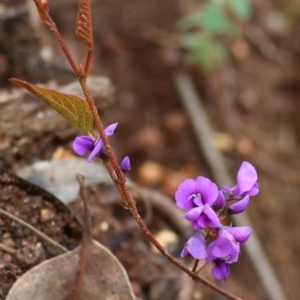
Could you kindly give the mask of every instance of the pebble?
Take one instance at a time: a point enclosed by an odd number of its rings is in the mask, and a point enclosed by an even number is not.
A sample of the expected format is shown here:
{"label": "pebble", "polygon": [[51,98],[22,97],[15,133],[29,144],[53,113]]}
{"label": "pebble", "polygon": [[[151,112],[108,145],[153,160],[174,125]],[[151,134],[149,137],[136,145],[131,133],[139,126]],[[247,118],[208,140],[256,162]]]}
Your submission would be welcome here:
{"label": "pebble", "polygon": [[54,216],[52,211],[49,209],[45,208],[40,211],[40,216],[41,222],[47,222],[53,219],[53,215]]}

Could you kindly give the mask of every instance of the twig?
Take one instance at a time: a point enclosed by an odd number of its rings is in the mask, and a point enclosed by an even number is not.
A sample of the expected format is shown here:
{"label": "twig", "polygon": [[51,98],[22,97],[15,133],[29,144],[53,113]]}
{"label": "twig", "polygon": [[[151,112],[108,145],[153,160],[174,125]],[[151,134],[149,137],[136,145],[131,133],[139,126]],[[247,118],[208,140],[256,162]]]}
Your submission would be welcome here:
{"label": "twig", "polygon": [[14,249],[10,247],[5,245],[2,243],[0,243],[0,250],[1,250],[10,254],[16,254],[17,250]]}
{"label": "twig", "polygon": [[292,55],[288,52],[284,50],[276,48],[272,42],[259,26],[255,25],[253,25],[248,27],[246,31],[246,35],[251,42],[258,47],[262,55],[271,61],[275,62],[283,66],[287,65],[291,63],[293,59]]}
{"label": "twig", "polygon": [[86,269],[88,253],[88,248],[90,247],[92,240],[92,236],[90,226],[89,214],[88,205],[88,196],[86,188],[84,182],[84,177],[81,175],[77,175],[77,179],[80,186],[80,197],[82,201],[84,206],[83,225],[83,240],[82,245],[80,251],[80,262],[77,277],[75,287],[71,299],[75,300],[79,299],[83,284],[84,276]]}
{"label": "twig", "polygon": [[63,252],[68,252],[69,250],[52,239],[29,224],[15,216],[0,208],[0,214],[1,214],[16,222],[25,227],[34,233],[45,241],[57,248]]}
{"label": "twig", "polygon": [[[184,73],[177,73],[175,76],[175,83],[182,100],[184,106],[190,117],[191,122],[195,132],[199,147],[202,151],[212,171],[217,183],[221,186],[233,186],[234,184],[226,168],[222,155],[213,145],[211,140],[212,132],[210,124],[199,96],[190,77]],[[275,300],[285,300],[286,298],[280,284],[266,255],[264,252],[262,247],[250,221],[248,215],[244,212],[243,214],[233,215],[234,222],[239,226],[250,226],[252,229],[251,237],[245,245],[246,250],[251,260],[270,299]]]}

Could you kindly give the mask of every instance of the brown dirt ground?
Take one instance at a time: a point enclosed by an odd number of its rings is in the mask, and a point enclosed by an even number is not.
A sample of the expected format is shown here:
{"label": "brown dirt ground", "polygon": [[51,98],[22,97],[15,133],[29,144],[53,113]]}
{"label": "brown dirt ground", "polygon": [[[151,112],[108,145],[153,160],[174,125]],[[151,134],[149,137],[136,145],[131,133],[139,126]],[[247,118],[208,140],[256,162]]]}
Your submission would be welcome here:
{"label": "brown dirt ground", "polygon": [[[195,67],[184,67],[182,51],[164,44],[167,36],[172,40],[180,14],[177,1],[165,0],[142,1],[138,0],[93,2],[95,48],[91,73],[110,76],[117,89],[115,104],[102,114],[105,125],[118,121],[120,126],[112,140],[118,157],[130,156],[132,163],[131,177],[140,184],[159,189],[172,197],[177,184],[186,176],[211,175],[197,146],[186,114],[183,109],[174,84],[174,73],[180,69],[184,69],[191,74],[198,88],[216,132],[222,132],[230,142],[221,147],[233,176],[242,160],[249,160],[258,168],[261,192],[252,202],[249,209],[250,217],[289,299],[299,300],[300,256],[300,222],[298,206],[300,187],[300,126],[299,117],[300,75],[299,71],[300,53],[299,15],[290,13],[298,8],[296,1],[281,1],[277,0],[253,1],[254,14],[249,25],[244,27],[244,36],[230,46],[231,61],[212,73],[204,75]],[[148,242],[125,211],[118,204],[104,205],[96,197],[101,192],[101,199],[112,196],[102,187],[90,187],[93,216],[93,233],[96,238],[113,250],[123,263],[128,272],[136,293],[141,299],[175,299],[186,282],[179,272],[151,250]],[[14,13],[0,18],[0,87],[7,88],[7,78],[12,76],[33,82],[44,82],[52,78],[63,84],[74,78],[52,38],[39,24],[34,31],[21,1],[3,1],[12,8]],[[53,130],[34,131],[23,128],[18,132],[0,132],[0,164],[13,171],[36,160],[51,159],[59,145],[68,150],[76,132],[73,130],[54,126]],[[267,299],[263,289],[246,255],[242,252],[240,262],[232,266],[232,275],[221,286],[246,299]],[[65,1],[52,0],[50,9],[54,19],[61,30],[77,61],[81,61],[86,49],[75,38],[73,26],[76,14],[77,0]],[[33,195],[28,203],[22,205],[23,217],[48,232],[45,223],[40,222],[41,210],[58,207],[56,202],[45,202],[42,195]],[[2,208],[10,207],[12,213],[21,207],[19,201],[29,196],[27,189],[5,183],[0,185],[1,194],[0,203]],[[11,246],[17,248],[24,246],[20,237],[15,237],[16,232],[26,239],[28,244],[33,245],[38,241],[25,230],[1,218],[1,242],[7,237]],[[1,252],[1,271],[5,267],[10,278],[1,288],[0,299],[5,299],[5,293],[11,283],[25,270],[15,260],[13,256]],[[276,17],[276,12],[284,12],[290,24],[281,31],[277,31],[268,26],[266,20]],[[149,226],[156,232],[173,227],[156,212]],[[50,45],[55,54],[49,62],[45,63],[39,58],[38,51],[44,45]],[[203,299],[216,299],[213,293],[198,284],[192,299],[199,299],[200,289]],[[58,242],[65,239],[65,245],[71,248],[78,242],[80,234],[73,241],[68,230],[67,236],[57,236]],[[70,222],[70,215],[59,212],[58,217],[65,222],[62,227]],[[113,230],[104,233],[100,224],[107,221]],[[80,203],[74,203],[73,209],[78,217],[81,213]],[[146,175],[151,171],[157,176],[152,180]],[[46,258],[54,255],[46,251]],[[146,209],[141,205],[142,213],[146,213]],[[171,249],[175,254],[179,249]]]}

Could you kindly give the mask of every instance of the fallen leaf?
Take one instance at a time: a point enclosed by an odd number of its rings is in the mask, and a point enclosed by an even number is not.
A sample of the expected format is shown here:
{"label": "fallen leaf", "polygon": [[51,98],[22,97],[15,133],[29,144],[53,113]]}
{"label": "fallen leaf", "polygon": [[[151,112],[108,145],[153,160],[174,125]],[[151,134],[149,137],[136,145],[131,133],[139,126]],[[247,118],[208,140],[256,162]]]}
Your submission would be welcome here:
{"label": "fallen leaf", "polygon": [[[28,271],[16,281],[10,290],[6,300],[30,300],[34,299],[53,300],[71,300],[77,280],[81,257],[81,246],[74,250],[51,259],[47,260]],[[85,270],[80,295],[75,299],[80,300],[97,300],[101,299],[110,300],[130,300],[135,299],[127,274],[124,268],[115,256],[105,247],[93,239],[87,248]]]}

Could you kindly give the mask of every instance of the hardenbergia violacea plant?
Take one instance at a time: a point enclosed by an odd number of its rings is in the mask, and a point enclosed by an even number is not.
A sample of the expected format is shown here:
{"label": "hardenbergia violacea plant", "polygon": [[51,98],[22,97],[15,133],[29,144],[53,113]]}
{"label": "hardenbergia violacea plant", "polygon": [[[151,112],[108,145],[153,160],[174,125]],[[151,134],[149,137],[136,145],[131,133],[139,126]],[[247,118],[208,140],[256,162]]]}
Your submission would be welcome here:
{"label": "hardenbergia violacea plant", "polygon": [[[122,206],[129,211],[152,244],[173,264],[187,274],[194,280],[202,283],[230,299],[240,299],[199,275],[200,271],[205,267],[211,266],[213,276],[218,280],[225,280],[230,274],[230,265],[237,261],[242,245],[247,241],[251,234],[251,227],[236,227],[226,225],[224,221],[228,215],[241,213],[247,208],[250,198],[259,192],[259,186],[257,182],[257,173],[254,167],[248,162],[243,162],[237,174],[237,181],[235,186],[218,188],[210,179],[201,176],[194,179],[186,179],[179,186],[175,195],[176,204],[181,209],[186,211],[184,218],[191,222],[191,226],[195,230],[195,234],[189,238],[182,251],[181,257],[190,256],[196,260],[192,269],[187,268],[182,262],[168,253],[155,238],[148,228],[137,210],[136,203],[126,185],[125,175],[130,169],[130,161],[128,157],[118,160],[108,138],[117,130],[118,120],[113,124],[104,126],[102,122],[88,85],[87,80],[93,48],[93,39],[91,9],[91,4],[89,0],[81,0],[79,6],[76,25],[76,33],[79,39],[87,44],[87,54],[84,64],[78,66],[73,59],[54,22],[48,12],[49,8],[48,0],[34,0],[42,21],[54,35],[76,75],[85,95],[85,99],[69,94],[65,94],[49,89],[36,86],[16,78],[9,79],[29,91],[46,102],[78,129],[83,134],[76,137],[73,143],[73,149],[79,156],[87,156],[87,162],[92,163],[94,159],[101,159],[116,186],[122,200]],[[203,263],[200,267],[199,262]]]}

